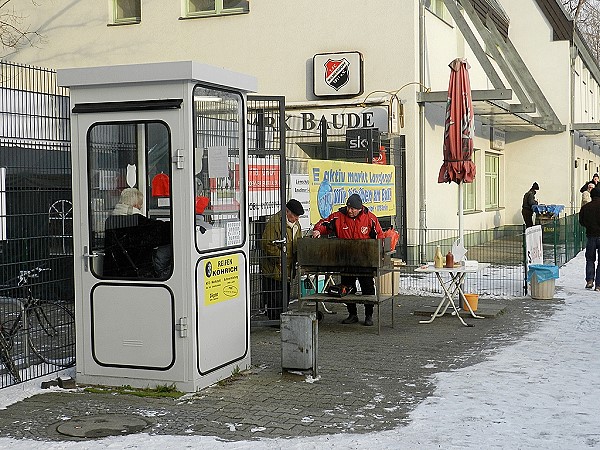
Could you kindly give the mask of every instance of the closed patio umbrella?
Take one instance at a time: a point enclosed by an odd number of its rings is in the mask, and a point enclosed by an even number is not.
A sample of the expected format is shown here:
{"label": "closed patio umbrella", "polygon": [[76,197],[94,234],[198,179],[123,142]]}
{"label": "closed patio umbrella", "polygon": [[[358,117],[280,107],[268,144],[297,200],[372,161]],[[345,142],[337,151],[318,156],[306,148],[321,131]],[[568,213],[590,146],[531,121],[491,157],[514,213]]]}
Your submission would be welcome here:
{"label": "closed patio umbrella", "polygon": [[476,168],[471,159],[473,150],[473,132],[474,122],[470,83],[468,72],[469,65],[465,59],[457,58],[448,65],[451,69],[447,100],[443,146],[443,163],[439,171],[438,183],[455,182],[459,185],[458,194],[459,235],[461,246],[463,243],[463,197],[460,183],[470,183],[475,179]]}

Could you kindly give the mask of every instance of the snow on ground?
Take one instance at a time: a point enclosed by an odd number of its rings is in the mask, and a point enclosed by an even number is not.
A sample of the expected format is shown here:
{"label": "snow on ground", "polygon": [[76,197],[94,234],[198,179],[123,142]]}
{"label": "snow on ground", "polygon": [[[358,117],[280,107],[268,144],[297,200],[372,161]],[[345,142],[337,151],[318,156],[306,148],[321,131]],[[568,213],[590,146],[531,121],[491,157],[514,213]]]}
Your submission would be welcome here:
{"label": "snow on ground", "polygon": [[[171,450],[184,448],[239,449],[365,449],[380,450],[393,448],[420,449],[586,449],[600,446],[600,420],[597,410],[600,399],[600,360],[597,356],[598,340],[600,336],[600,293],[584,289],[584,259],[583,252],[560,269],[560,278],[555,283],[563,289],[556,295],[564,299],[564,304],[536,330],[512,346],[506,347],[482,363],[452,372],[436,374],[436,392],[411,413],[411,424],[388,431],[358,435],[344,434],[305,438],[279,439],[265,439],[257,441],[223,442],[211,437],[185,436],[154,436],[139,434],[76,443],[21,441],[0,437],[0,447],[17,450],[44,449],[152,449]],[[35,381],[0,391],[0,408],[31,395],[40,393]]]}

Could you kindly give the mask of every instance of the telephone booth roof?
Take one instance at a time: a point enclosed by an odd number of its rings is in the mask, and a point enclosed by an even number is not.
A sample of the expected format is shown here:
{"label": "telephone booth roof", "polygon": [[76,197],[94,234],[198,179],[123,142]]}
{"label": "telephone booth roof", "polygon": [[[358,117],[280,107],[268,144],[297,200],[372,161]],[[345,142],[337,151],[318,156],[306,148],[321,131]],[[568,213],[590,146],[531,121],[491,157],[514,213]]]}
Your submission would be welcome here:
{"label": "telephone booth roof", "polygon": [[179,61],[177,62],[165,62],[141,64],[121,65],[61,69],[57,70],[58,85],[72,88],[76,87],[136,83],[168,83],[176,81],[197,81],[212,84],[216,86],[224,86],[246,92],[257,92],[257,79],[252,76],[193,61]]}

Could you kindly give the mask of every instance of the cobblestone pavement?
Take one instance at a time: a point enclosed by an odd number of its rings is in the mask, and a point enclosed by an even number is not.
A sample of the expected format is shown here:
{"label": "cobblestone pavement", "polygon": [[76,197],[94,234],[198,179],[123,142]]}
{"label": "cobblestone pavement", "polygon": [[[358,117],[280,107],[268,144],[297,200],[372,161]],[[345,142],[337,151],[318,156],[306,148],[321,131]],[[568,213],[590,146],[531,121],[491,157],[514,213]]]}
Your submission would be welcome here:
{"label": "cobblestone pavement", "polygon": [[[338,322],[347,316],[343,304],[329,307],[337,314],[326,314],[319,326],[319,377],[315,380],[308,374],[281,372],[280,330],[268,327],[252,329],[252,368],[232,381],[221,382],[202,391],[176,400],[141,398],[129,395],[75,391],[54,391],[26,399],[0,411],[0,436],[44,440],[79,440],[59,434],[55,428],[67,419],[97,414],[124,414],[144,417],[150,422],[149,433],[172,435],[211,435],[227,440],[245,440],[267,437],[311,436],[346,432],[363,433],[389,429],[407,423],[410,410],[433,393],[432,374],[475,364],[534,329],[542,318],[549,316],[562,300],[536,301],[526,298],[499,300],[480,299],[480,309],[491,303],[505,306],[503,313],[493,318],[481,319],[465,318],[473,327],[463,327],[456,317],[444,316],[429,324],[419,324],[420,317],[411,313],[424,305],[436,305],[440,298],[402,296],[396,300],[394,329],[389,318],[390,303],[383,304],[381,336],[377,334],[377,325],[368,328],[360,324],[342,325]],[[364,313],[359,304],[359,318]]]}

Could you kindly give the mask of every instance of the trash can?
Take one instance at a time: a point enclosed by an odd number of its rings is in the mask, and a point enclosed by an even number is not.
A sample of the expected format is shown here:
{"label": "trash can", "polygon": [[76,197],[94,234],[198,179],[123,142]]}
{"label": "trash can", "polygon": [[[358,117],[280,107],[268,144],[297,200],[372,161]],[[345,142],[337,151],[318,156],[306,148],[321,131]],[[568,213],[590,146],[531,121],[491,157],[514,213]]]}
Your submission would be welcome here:
{"label": "trash can", "polygon": [[303,370],[312,369],[313,376],[317,375],[318,330],[318,324],[316,312],[294,311],[286,311],[280,315],[281,319],[280,329],[281,339],[282,363],[282,369]]}
{"label": "trash can", "polygon": [[529,265],[527,276],[527,281],[531,283],[531,289],[530,294],[533,299],[540,299],[545,300],[554,298],[555,284],[555,279],[559,278],[559,270],[557,266],[553,265],[544,265],[541,264],[537,265]]}

